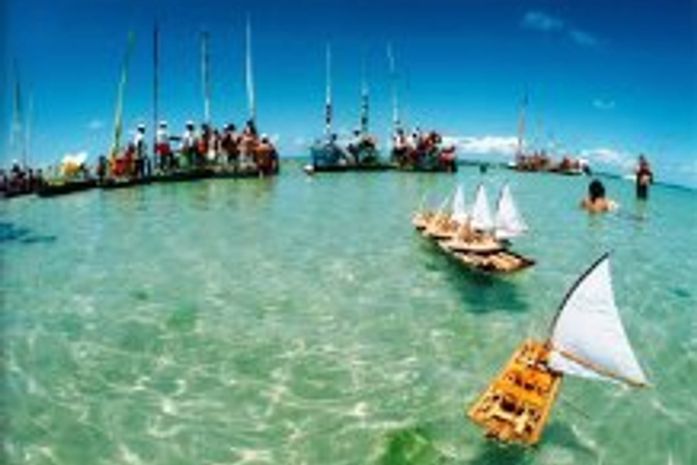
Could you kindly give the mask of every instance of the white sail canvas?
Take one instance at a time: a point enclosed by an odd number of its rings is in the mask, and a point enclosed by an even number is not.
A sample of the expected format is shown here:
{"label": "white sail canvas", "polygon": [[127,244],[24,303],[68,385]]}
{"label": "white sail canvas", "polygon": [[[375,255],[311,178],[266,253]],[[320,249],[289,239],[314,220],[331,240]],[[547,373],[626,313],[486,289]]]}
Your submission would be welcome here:
{"label": "white sail canvas", "polygon": [[499,200],[494,222],[495,224],[495,234],[498,239],[508,239],[522,235],[527,231],[528,227],[516,206],[514,201],[508,184],[505,184],[502,189]]}
{"label": "white sail canvas", "polygon": [[471,224],[474,229],[486,231],[493,229],[494,224],[489,205],[488,200],[484,186],[480,184],[477,189],[476,195],[471,214]]}
{"label": "white sail canvas", "polygon": [[461,224],[465,223],[468,219],[468,215],[466,209],[465,199],[464,194],[464,190],[461,185],[458,185],[454,196],[453,203],[453,212],[451,218]]}
{"label": "white sail canvas", "polygon": [[584,377],[621,381],[631,384],[642,385],[648,382],[635,356],[626,335],[615,304],[609,267],[609,260],[606,255],[581,279],[567,297],[553,329],[551,339],[553,350],[550,359],[550,367],[568,374]]}

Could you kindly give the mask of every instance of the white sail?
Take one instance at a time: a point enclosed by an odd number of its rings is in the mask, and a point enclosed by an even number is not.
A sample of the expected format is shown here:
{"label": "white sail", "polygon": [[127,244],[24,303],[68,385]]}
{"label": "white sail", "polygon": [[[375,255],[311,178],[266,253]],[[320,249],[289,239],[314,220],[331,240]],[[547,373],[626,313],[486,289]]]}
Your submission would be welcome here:
{"label": "white sail", "polygon": [[486,192],[484,186],[480,184],[477,189],[476,195],[471,214],[471,224],[474,229],[486,231],[493,229],[494,225],[490,209]]}
{"label": "white sail", "polygon": [[462,185],[458,185],[456,191],[454,195],[453,204],[453,210],[451,218],[461,224],[466,222],[468,218],[466,207],[464,192]]}
{"label": "white sail", "polygon": [[583,377],[619,381],[632,385],[646,385],[647,381],[627,338],[615,304],[611,281],[608,256],[606,254],[588,270],[567,295],[552,329],[551,343],[553,349],[550,358],[550,367],[568,374]]}
{"label": "white sail", "polygon": [[246,49],[245,72],[247,96],[248,98],[249,116],[250,120],[255,121],[256,115],[255,97],[252,64],[251,26],[249,16],[247,16],[246,29]]}
{"label": "white sail", "polygon": [[508,184],[506,183],[503,187],[500,194],[494,221],[495,225],[495,234],[498,239],[508,239],[519,236],[527,231],[528,228],[524,220],[516,207]]}

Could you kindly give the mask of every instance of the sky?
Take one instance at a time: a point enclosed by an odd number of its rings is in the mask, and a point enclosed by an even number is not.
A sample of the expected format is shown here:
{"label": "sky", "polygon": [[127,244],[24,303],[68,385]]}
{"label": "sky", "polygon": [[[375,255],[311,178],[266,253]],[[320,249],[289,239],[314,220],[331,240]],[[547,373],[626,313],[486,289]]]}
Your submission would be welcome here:
{"label": "sky", "polygon": [[528,94],[527,143],[582,155],[600,169],[628,173],[640,152],[648,154],[658,179],[697,187],[697,3],[693,0],[542,1],[496,0],[365,1],[323,0],[189,1],[139,0],[1,0],[0,5],[0,47],[3,57],[0,91],[3,166],[17,156],[17,144],[11,147],[16,80],[19,75],[25,129],[30,128],[30,161],[35,164],[56,163],[64,154],[86,151],[92,160],[108,150],[112,139],[117,86],[130,30],[136,35],[125,96],[124,120],[128,134],[141,121],[151,129],[153,116],[153,23],[160,24],[160,115],[179,133],[187,119],[203,120],[200,50],[201,31],[210,33],[212,118],[215,124],[242,123],[247,115],[244,75],[244,25],[247,14],[251,20],[257,115],[259,130],[275,138],[283,156],[305,155],[309,142],[322,134],[325,84],[325,46],[331,42],[335,127],[342,134],[357,126],[362,69],[370,86],[372,130],[385,147],[390,129],[390,79],[385,44],[392,43],[397,69],[395,84],[405,125],[436,129],[457,144],[461,157],[507,161],[514,150],[520,101]]}

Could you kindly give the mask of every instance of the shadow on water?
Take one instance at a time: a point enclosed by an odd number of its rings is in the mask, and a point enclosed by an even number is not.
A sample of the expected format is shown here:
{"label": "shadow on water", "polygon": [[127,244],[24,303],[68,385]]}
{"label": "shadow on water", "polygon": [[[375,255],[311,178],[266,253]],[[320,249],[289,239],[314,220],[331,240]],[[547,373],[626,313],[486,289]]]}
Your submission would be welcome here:
{"label": "shadow on water", "polygon": [[447,456],[436,448],[426,426],[420,425],[414,425],[416,426],[388,432],[384,440],[385,444],[384,449],[380,455],[377,462],[381,465],[432,465],[449,463],[453,462]]}
{"label": "shadow on water", "polygon": [[57,238],[53,235],[42,235],[34,234],[29,228],[17,226],[15,224],[8,222],[0,222],[0,243],[14,242],[22,244],[51,243],[55,242]]}
{"label": "shadow on water", "polygon": [[548,444],[553,444],[585,454],[594,459],[598,459],[598,454],[595,449],[580,441],[577,434],[569,424],[561,422],[552,422],[546,429],[543,437],[543,441]]}
{"label": "shadow on water", "polygon": [[496,443],[490,440],[485,440],[482,444],[477,455],[471,460],[467,462],[470,465],[523,465],[531,463],[534,456],[535,449],[527,450],[521,446],[513,445],[505,445]]}
{"label": "shadow on water", "polygon": [[475,313],[485,313],[495,311],[524,312],[528,310],[528,303],[521,297],[513,276],[499,276],[470,270],[444,254],[436,245],[429,243],[423,245],[429,256],[426,267],[433,270],[442,270],[453,287],[467,304],[466,310]]}

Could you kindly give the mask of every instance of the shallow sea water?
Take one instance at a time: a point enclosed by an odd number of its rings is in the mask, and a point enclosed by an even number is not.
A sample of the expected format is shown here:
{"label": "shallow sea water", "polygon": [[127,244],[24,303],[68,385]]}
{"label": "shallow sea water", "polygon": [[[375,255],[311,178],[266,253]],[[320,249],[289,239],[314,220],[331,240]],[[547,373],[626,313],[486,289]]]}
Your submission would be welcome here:
{"label": "shallow sea water", "polygon": [[[53,199],[18,199],[0,204],[2,259],[2,462],[9,464],[570,464],[697,464],[697,192],[655,185],[648,204],[635,203],[632,183],[617,179],[604,180],[610,195],[623,205],[619,214],[591,218],[576,208],[589,180],[491,169],[484,177],[474,168],[463,168],[456,176],[396,173],[330,174],[306,177],[295,162],[286,162],[278,179],[217,180],[77,194]],[[543,337],[560,300],[579,274],[605,250],[613,250],[612,271],[617,300],[628,334],[653,386],[640,392],[614,385],[568,378],[540,445],[534,449],[505,448],[488,442],[463,413],[525,336]],[[510,277],[491,277],[470,273],[448,260],[411,229],[410,214],[427,191],[434,203],[462,180],[471,201],[477,182],[484,181],[492,201],[506,178],[532,232],[515,242],[515,249],[538,260],[536,267]]]}

